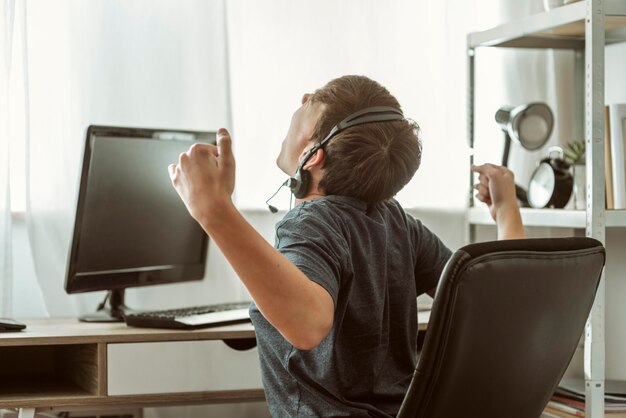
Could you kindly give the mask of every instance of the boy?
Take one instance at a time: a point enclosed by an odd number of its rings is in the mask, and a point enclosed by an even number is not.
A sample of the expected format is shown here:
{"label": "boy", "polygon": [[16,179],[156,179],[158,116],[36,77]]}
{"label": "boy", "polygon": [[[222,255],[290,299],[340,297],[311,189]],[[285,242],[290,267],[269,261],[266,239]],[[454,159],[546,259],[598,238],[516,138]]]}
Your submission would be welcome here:
{"label": "boy", "polygon": [[[231,201],[236,176],[229,132],[219,129],[217,146],[195,145],[169,168],[172,182],[190,212],[220,248],[252,296],[251,318],[256,330],[266,397],[273,417],[385,417],[396,416],[416,365],[417,310],[416,297],[426,292],[433,296],[440,274],[451,253],[431,231],[405,213],[393,197],[413,176],[422,158],[417,124],[402,117],[399,103],[384,87],[363,76],[346,76],[334,80],[311,95],[304,94],[301,106],[294,114],[276,163],[288,176],[295,176],[296,204],[276,226],[276,249],[268,244],[243,218]],[[499,238],[522,238],[523,232],[511,174],[506,168],[488,165],[472,168],[479,173],[478,198],[488,204],[499,229]]]}

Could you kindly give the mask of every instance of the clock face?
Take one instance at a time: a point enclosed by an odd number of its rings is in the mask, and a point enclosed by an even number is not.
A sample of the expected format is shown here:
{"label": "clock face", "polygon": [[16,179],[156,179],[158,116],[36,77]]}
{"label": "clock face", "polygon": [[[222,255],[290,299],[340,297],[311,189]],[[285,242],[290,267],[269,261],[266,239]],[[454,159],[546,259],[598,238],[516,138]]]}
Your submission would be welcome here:
{"label": "clock face", "polygon": [[553,195],[555,187],[555,176],[553,168],[546,162],[542,162],[537,168],[533,174],[530,181],[528,193],[528,199],[531,206],[535,208],[543,208],[547,206]]}

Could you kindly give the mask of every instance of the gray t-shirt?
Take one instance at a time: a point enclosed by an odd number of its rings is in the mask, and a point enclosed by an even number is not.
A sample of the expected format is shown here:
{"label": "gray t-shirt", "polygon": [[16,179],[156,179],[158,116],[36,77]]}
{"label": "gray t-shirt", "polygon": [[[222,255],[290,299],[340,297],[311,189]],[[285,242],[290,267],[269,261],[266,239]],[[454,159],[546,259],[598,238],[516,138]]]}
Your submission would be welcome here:
{"label": "gray t-shirt", "polygon": [[260,313],[253,303],[250,312],[257,335],[264,388],[271,413],[275,417],[388,417],[396,415],[410,382],[416,363],[417,319],[416,297],[435,287],[451,252],[431,231],[406,213],[396,201],[369,206],[364,202],[348,197],[328,196],[301,204],[287,213],[276,226],[276,248],[300,269],[310,279],[324,287],[331,295],[335,304],[334,323],[328,336],[315,348],[307,351],[294,348]]}

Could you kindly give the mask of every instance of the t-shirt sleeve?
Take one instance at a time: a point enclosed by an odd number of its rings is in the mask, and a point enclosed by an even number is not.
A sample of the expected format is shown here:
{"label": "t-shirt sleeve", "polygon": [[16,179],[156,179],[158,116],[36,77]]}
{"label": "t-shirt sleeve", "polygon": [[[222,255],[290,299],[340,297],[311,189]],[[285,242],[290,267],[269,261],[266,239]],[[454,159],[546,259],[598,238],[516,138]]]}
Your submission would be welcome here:
{"label": "t-shirt sleeve", "polygon": [[327,290],[336,305],[339,291],[342,271],[342,266],[347,246],[340,235],[333,231],[332,227],[314,216],[301,216],[285,219],[278,224],[276,230],[276,248],[281,253],[302,271],[307,277]]}
{"label": "t-shirt sleeve", "polygon": [[438,236],[431,231],[418,220],[412,218],[415,226],[415,243],[416,251],[415,278],[416,290],[418,295],[422,294],[436,287],[437,287],[441,274],[447,262],[452,254],[451,250],[440,240]]}

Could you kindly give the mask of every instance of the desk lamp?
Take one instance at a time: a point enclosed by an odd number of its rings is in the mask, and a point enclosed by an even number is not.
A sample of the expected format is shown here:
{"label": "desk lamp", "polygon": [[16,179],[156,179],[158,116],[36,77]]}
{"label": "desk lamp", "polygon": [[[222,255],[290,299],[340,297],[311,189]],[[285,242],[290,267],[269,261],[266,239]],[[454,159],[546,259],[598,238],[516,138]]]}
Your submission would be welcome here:
{"label": "desk lamp", "polygon": [[[510,150],[510,145],[512,139],[525,149],[530,151],[539,149],[546,143],[550,136],[553,128],[553,115],[551,109],[544,103],[536,102],[515,107],[509,106],[503,106],[495,113],[495,120],[501,128],[504,134],[505,141],[502,158],[502,166],[507,167]],[[524,189],[516,184],[516,194],[518,198],[524,206],[528,206],[528,200]]]}
{"label": "desk lamp", "polygon": [[515,107],[509,106],[502,106],[495,114],[495,119],[502,129],[504,134],[505,142],[502,159],[502,165],[507,167],[510,148],[511,139],[527,150],[536,150],[542,147],[546,143],[550,136],[553,128],[553,115],[551,109],[544,103],[531,103]]}

